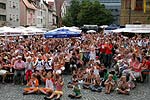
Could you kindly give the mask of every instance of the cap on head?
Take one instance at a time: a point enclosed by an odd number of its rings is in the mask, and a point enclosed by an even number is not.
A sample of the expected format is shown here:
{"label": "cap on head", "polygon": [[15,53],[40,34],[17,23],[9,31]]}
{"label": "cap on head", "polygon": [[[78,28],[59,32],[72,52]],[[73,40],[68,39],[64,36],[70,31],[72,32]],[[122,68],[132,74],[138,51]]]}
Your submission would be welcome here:
{"label": "cap on head", "polygon": [[113,77],[112,73],[111,75],[110,73],[108,77]]}
{"label": "cap on head", "polygon": [[22,56],[19,56],[16,58],[21,59],[22,59]]}

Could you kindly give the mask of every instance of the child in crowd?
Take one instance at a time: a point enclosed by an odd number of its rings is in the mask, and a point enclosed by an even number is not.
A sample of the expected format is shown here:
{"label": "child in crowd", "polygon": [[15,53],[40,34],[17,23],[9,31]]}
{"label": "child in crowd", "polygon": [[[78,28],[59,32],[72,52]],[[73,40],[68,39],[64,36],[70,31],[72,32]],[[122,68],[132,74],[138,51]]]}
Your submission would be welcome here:
{"label": "child in crowd", "polygon": [[39,91],[46,95],[47,95],[53,92],[54,90],[54,81],[53,76],[51,72],[48,72],[46,78],[41,75],[41,79],[44,81],[46,86],[44,87],[46,88],[39,88]]}
{"label": "child in crowd", "polygon": [[64,83],[62,77],[60,76],[58,76],[56,83],[55,81],[56,90],[49,96],[51,97],[44,97],[45,100],[50,100],[54,98],[55,95],[56,97],[56,99],[54,100],[59,100],[62,95],[63,95],[63,91],[62,91]]}
{"label": "child in crowd", "polygon": [[31,78],[27,84],[27,86],[31,86],[28,88],[24,88],[24,92],[23,93],[24,95],[33,93],[37,93],[39,89],[38,87],[39,85],[38,79],[36,78],[36,74],[33,73],[31,76]]}
{"label": "child in crowd", "polygon": [[68,82],[68,86],[66,87],[71,88],[73,87],[73,82],[77,80],[77,75],[73,75],[71,80]]}
{"label": "child in crowd", "polygon": [[92,74],[90,73],[86,74],[85,74],[84,78],[83,87],[85,89],[89,89],[91,84],[93,83]]}
{"label": "child in crowd", "polygon": [[78,99],[82,97],[80,89],[80,85],[79,87],[78,82],[79,81],[75,80],[73,82],[73,91],[74,93],[68,95],[68,97],[72,98],[73,100],[74,98]]}
{"label": "child in crowd", "polygon": [[106,94],[110,94],[111,90],[113,90],[115,85],[115,83],[113,79],[113,75],[111,74],[109,74],[108,78],[105,82],[104,84],[105,86],[105,92]]}
{"label": "child in crowd", "polygon": [[32,61],[32,58],[31,57],[27,57],[27,62],[25,64],[25,70],[26,80],[28,83],[30,79],[33,71],[34,71],[34,66],[32,65],[34,65]]}
{"label": "child in crowd", "polygon": [[118,83],[118,88],[115,90],[119,91],[117,92],[121,94],[129,95],[130,90],[129,85],[126,80],[126,76],[122,76],[120,79],[120,81]]}
{"label": "child in crowd", "polygon": [[100,92],[102,91],[101,81],[99,76],[97,76],[94,81],[94,84],[91,85],[90,88],[91,91]]}

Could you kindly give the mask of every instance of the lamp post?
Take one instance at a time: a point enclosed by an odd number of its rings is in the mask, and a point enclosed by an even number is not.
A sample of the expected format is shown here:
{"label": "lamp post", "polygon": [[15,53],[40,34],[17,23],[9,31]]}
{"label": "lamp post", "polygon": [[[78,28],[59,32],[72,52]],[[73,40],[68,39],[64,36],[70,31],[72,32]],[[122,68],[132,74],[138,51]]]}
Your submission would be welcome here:
{"label": "lamp post", "polygon": [[129,0],[129,13],[128,11],[129,15],[129,19],[128,17],[129,21],[128,23],[130,24],[131,22],[131,0]]}

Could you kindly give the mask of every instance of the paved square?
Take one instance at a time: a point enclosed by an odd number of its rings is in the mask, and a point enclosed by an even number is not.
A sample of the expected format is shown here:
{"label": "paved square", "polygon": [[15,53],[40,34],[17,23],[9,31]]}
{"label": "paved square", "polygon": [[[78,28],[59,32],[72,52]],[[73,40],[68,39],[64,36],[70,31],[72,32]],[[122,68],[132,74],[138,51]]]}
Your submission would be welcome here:
{"label": "paved square", "polygon": [[[132,90],[131,89],[131,94],[128,96],[124,95],[120,95],[115,92],[115,91],[111,94],[109,95],[104,93],[104,89],[103,88],[103,92],[99,93],[95,92],[92,92],[88,90],[83,90],[82,88],[82,92],[83,96],[82,99],[79,100],[150,100],[150,82],[146,82],[148,83],[138,83],[136,88]],[[14,85],[10,83],[8,83],[5,85],[0,83],[0,100],[44,100],[44,95],[40,94],[42,95],[26,95],[24,96],[22,95],[23,89],[25,86],[18,85]],[[64,88],[63,91],[64,89],[64,94],[61,100],[71,100],[68,98],[68,94],[72,92],[72,90],[67,88],[67,82],[70,77],[66,76],[64,76],[65,84]]]}

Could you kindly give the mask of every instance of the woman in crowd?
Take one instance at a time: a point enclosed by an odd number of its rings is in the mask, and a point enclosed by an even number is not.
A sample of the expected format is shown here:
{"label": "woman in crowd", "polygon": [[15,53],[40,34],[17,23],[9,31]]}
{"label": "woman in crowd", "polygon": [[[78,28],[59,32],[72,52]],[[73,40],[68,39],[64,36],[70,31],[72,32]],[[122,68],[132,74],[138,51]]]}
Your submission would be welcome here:
{"label": "woman in crowd", "polygon": [[34,73],[31,75],[31,79],[28,81],[27,86],[29,86],[29,88],[24,88],[24,92],[23,93],[24,95],[33,93],[37,93],[39,89],[38,87],[39,85],[38,79],[36,78],[36,74]]}
{"label": "woman in crowd", "polygon": [[34,62],[33,64],[32,59],[29,55],[29,57],[27,57],[27,60],[25,64],[25,70],[26,80],[28,83],[31,77],[33,71],[34,73]]}
{"label": "woman in crowd", "polygon": [[[127,38],[120,34],[114,34],[106,36],[102,34],[83,34],[82,38],[68,39],[46,39],[41,36],[34,36],[31,38],[23,38],[19,39],[19,37],[15,38],[13,37],[7,39],[3,38],[1,39],[2,44],[0,49],[1,55],[0,61],[1,63],[1,67],[0,71],[4,69],[4,65],[11,61],[11,66],[13,66],[15,70],[14,76],[17,77],[21,74],[23,80],[24,74],[24,68],[26,68],[26,75],[27,75],[26,79],[29,81],[32,69],[31,64],[28,65],[29,61],[24,58],[31,56],[32,61],[30,61],[34,63],[35,70],[38,76],[41,76],[43,71],[51,72],[51,67],[53,71],[52,75],[56,78],[55,74],[62,74],[65,66],[68,73],[70,70],[68,70],[70,67],[77,72],[75,73],[76,77],[79,82],[83,84],[84,87],[89,88],[91,84],[94,85],[99,83],[99,79],[97,78],[100,74],[100,78],[104,79],[106,89],[106,93],[110,93],[114,86],[114,80],[116,76],[116,72],[110,74],[114,74],[112,79],[111,75],[108,79],[109,71],[108,71],[111,66],[113,70],[114,64],[118,65],[117,72],[119,78],[123,74],[129,75],[130,81],[135,80],[138,76],[143,81],[141,72],[146,70],[149,65],[149,60],[145,60],[144,56],[148,56],[150,49],[150,41],[149,37],[143,38],[136,36],[132,38]],[[63,84],[57,82],[61,80],[55,79],[58,81],[55,81],[58,91],[52,93],[51,98],[57,94],[58,98],[62,95],[61,88]],[[96,59],[96,55],[100,58],[100,65],[105,65],[102,67],[97,64],[95,64],[99,59]],[[117,58],[115,63],[111,65],[113,58]],[[18,59],[17,56],[19,55],[25,56],[22,61],[22,57]],[[95,49],[99,49],[101,54],[96,53]],[[76,71],[79,67],[81,67],[81,71]],[[98,82],[93,82],[96,80]],[[16,83],[15,77],[14,80]],[[23,63],[26,62],[26,64]],[[40,82],[40,78],[39,79]]]}
{"label": "woman in crowd", "polygon": [[45,88],[39,88],[39,91],[44,94],[47,95],[51,94],[54,90],[54,82],[55,82],[53,78],[52,72],[48,72],[46,76],[46,78],[41,75],[41,79],[45,82]]}
{"label": "woman in crowd", "polygon": [[46,97],[43,99],[48,100],[52,100],[50,99],[54,98],[54,96],[56,96],[56,100],[59,100],[60,98],[63,94],[63,89],[62,91],[64,83],[64,82],[61,76],[59,76],[58,74],[57,79],[55,83],[56,88],[54,92],[49,96],[51,97]]}

